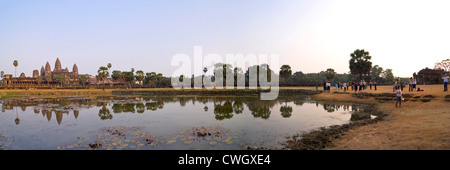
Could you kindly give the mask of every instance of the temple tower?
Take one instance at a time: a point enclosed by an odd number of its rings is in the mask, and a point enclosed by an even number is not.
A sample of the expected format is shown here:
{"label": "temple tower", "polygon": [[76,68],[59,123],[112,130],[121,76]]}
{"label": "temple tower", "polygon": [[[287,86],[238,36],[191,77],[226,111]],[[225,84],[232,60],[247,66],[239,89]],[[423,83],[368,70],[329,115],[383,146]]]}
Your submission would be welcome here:
{"label": "temple tower", "polygon": [[49,62],[47,61],[45,68],[45,75],[51,75],[51,68]]}
{"label": "temple tower", "polygon": [[35,78],[39,76],[39,71],[38,70],[34,70],[33,73],[33,78]]}
{"label": "temple tower", "polygon": [[62,68],[61,63],[59,59],[58,57],[55,63],[55,67],[54,72],[58,72],[62,71]]}
{"label": "temple tower", "polygon": [[72,70],[75,76],[77,77],[78,75],[78,68],[76,64],[74,64],[73,69],[74,70]]}
{"label": "temple tower", "polygon": [[43,77],[45,76],[45,70],[43,66],[41,66],[41,69],[40,76]]}

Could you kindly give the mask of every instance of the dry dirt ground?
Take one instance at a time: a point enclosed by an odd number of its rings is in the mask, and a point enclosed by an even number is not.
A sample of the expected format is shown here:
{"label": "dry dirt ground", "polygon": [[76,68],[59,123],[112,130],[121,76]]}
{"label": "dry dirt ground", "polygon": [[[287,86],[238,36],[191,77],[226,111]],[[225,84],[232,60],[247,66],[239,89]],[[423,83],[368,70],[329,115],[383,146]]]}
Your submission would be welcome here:
{"label": "dry dirt ground", "polygon": [[[373,97],[362,99],[352,96],[352,94],[337,94],[332,91],[329,93],[325,92],[314,96],[315,99],[320,100],[347,101],[369,103],[375,103],[378,110],[389,114],[385,121],[381,121],[376,123],[358,127],[351,129],[343,134],[340,138],[334,139],[332,142],[333,146],[326,149],[335,150],[430,150],[440,149],[445,150],[450,149],[450,92],[443,92],[443,85],[420,85],[418,86],[426,91],[420,92],[409,92],[407,87],[403,90],[403,94],[411,94],[415,96],[422,96],[416,101],[404,101],[401,108],[395,108],[395,100],[393,100],[381,103]],[[391,86],[381,86],[377,91],[371,90],[362,91],[369,93],[394,93]],[[424,102],[420,100],[425,98],[426,94],[435,97],[428,102]]]}

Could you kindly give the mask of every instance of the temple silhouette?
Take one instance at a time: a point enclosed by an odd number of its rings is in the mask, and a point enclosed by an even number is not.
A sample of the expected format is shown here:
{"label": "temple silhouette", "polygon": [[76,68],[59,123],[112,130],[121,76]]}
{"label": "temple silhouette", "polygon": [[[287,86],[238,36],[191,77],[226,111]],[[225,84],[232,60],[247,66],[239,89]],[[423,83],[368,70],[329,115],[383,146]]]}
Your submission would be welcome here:
{"label": "temple silhouette", "polygon": [[[24,74],[26,73],[21,73],[19,77],[14,77],[10,74],[6,74],[3,78],[4,82],[3,83],[7,85],[10,84],[39,84],[38,79],[39,76],[42,83],[51,84],[56,84],[60,83],[56,81],[56,77],[59,75],[63,75],[66,79],[66,83],[69,84],[80,84],[80,75],[78,71],[78,65],[74,64],[71,71],[70,72],[68,68],[62,69],[61,61],[57,57],[53,71],[52,72],[51,67],[48,61],[46,62],[45,67],[41,65],[40,73],[39,70],[33,70],[33,72],[32,77],[28,77]],[[46,78],[50,75],[51,79],[49,82]],[[90,77],[92,76],[86,75]]]}

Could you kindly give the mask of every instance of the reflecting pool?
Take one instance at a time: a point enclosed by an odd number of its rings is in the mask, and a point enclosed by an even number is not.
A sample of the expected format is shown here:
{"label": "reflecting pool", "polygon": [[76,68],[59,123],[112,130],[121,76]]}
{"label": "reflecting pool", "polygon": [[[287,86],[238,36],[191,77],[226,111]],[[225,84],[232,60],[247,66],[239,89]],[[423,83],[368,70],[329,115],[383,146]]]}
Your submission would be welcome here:
{"label": "reflecting pool", "polygon": [[118,149],[135,150],[166,150],[179,149],[183,150],[200,149],[206,150],[215,149],[245,149],[249,146],[276,149],[282,147],[281,143],[293,134],[311,131],[323,127],[350,123],[352,112],[361,108],[357,105],[349,104],[323,103],[311,100],[308,96],[282,97],[272,101],[262,101],[255,97],[199,97],[191,96],[163,97],[116,96],[112,97],[98,97],[92,98],[68,97],[52,99],[18,98],[0,100],[0,149],[31,149],[35,150],[78,149],[95,149],[114,150]]}

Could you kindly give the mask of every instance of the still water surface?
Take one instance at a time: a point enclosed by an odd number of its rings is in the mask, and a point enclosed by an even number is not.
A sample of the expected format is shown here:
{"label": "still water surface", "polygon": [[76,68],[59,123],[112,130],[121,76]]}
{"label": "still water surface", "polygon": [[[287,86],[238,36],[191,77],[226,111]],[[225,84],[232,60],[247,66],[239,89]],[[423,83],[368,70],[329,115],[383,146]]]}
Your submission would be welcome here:
{"label": "still water surface", "polygon": [[34,99],[26,98],[1,100],[0,105],[2,109],[0,113],[0,149],[44,149],[48,150],[63,149],[156,149],[161,150],[179,149],[183,150],[196,149],[244,149],[255,146],[275,149],[283,147],[282,142],[286,141],[286,137],[328,126],[349,123],[353,110],[358,110],[358,105],[322,103],[310,100],[308,96],[286,97],[281,97],[273,101],[262,101],[255,97],[135,97],[129,96],[127,97],[111,97],[81,98],[69,97],[57,99]]}

